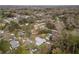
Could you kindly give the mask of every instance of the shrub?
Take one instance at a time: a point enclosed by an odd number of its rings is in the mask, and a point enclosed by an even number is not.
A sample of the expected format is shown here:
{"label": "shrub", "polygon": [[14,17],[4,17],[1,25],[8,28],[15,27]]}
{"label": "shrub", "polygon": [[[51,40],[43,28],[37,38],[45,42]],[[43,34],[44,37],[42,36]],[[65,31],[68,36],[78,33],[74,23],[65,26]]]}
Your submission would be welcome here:
{"label": "shrub", "polygon": [[29,52],[30,51],[26,49],[24,45],[23,47],[22,45],[16,49],[15,52],[17,54],[28,54]]}
{"label": "shrub", "polygon": [[10,45],[9,41],[2,39],[0,41],[0,50],[3,52],[1,53],[5,53],[10,50]]}

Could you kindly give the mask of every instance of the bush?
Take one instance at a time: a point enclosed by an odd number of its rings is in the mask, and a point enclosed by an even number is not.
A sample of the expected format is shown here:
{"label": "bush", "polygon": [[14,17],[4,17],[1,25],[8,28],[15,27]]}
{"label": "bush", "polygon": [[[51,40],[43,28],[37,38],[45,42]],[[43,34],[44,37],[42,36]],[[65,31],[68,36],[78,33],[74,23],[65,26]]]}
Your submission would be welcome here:
{"label": "bush", "polygon": [[19,24],[13,21],[11,21],[10,24],[6,25],[8,26],[8,30],[11,32],[15,30],[16,29],[20,29],[20,28]]}
{"label": "bush", "polygon": [[75,36],[70,34],[68,38],[66,40],[64,36],[64,39],[62,39],[58,42],[60,42],[60,48],[64,51],[66,51],[63,53],[73,53],[74,54],[75,53],[79,53],[78,50],[79,52],[79,36]]}
{"label": "bush", "polygon": [[17,54],[28,54],[29,52],[30,51],[26,49],[24,45],[23,47],[22,45],[16,49],[15,52]]}
{"label": "bush", "polygon": [[10,50],[10,45],[9,41],[2,39],[0,41],[0,50],[3,52],[1,53],[5,53]]}

